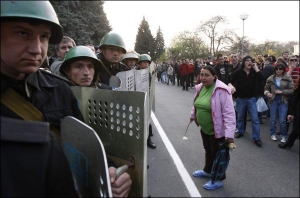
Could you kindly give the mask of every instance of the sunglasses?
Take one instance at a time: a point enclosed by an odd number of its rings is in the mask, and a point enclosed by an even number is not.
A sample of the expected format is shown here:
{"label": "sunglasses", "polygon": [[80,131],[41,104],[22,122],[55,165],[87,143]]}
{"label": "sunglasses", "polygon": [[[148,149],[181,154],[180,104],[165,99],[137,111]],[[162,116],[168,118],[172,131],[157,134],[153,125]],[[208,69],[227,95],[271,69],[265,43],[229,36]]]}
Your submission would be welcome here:
{"label": "sunglasses", "polygon": [[284,68],[275,68],[275,70],[284,70]]}
{"label": "sunglasses", "polygon": [[298,60],[296,59],[291,59],[288,61],[295,62]]}

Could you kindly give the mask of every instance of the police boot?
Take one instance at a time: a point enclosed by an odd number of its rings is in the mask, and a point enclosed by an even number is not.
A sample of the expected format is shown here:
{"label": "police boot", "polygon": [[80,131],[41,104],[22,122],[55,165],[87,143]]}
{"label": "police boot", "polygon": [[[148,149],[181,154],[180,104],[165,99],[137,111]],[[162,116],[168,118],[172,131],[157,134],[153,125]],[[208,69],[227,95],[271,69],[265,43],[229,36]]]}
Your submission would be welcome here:
{"label": "police boot", "polygon": [[156,147],[156,146],[151,140],[150,136],[148,136],[147,142],[147,146],[153,149],[157,148]]}
{"label": "police boot", "polygon": [[150,123],[149,128],[149,134],[152,138],[153,134],[152,129],[152,125]]}

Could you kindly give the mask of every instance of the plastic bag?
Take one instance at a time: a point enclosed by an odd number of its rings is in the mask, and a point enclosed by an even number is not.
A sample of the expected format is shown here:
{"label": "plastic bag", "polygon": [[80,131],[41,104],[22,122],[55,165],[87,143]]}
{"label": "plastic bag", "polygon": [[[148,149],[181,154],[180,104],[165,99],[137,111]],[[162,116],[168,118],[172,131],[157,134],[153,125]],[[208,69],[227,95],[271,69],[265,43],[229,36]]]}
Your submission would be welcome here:
{"label": "plastic bag", "polygon": [[268,108],[266,104],[264,99],[261,97],[259,97],[256,103],[257,107],[257,111],[259,112],[263,112],[268,110]]}

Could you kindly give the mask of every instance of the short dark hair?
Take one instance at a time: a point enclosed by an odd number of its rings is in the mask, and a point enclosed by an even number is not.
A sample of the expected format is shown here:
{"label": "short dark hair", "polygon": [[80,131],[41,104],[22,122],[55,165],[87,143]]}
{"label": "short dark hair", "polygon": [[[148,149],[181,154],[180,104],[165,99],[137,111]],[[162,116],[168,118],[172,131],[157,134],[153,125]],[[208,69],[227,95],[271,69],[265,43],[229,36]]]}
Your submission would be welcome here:
{"label": "short dark hair", "polygon": [[73,46],[73,47],[77,45],[76,44],[74,40],[70,37],[68,36],[63,36],[62,40],[61,41],[61,42],[55,45],[55,50],[58,51],[59,49],[59,47],[60,43],[65,43],[72,42]]}
{"label": "short dark hair", "polygon": [[216,56],[217,60],[224,55],[220,54],[217,54],[217,58]]}

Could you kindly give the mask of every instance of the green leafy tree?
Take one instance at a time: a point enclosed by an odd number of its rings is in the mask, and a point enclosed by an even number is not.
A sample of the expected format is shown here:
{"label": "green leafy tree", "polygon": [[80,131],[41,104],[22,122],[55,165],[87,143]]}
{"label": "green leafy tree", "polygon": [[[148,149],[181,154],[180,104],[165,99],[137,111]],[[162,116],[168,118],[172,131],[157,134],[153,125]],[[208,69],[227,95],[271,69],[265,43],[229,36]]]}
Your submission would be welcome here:
{"label": "green leafy tree", "polygon": [[157,60],[165,51],[165,47],[163,35],[161,31],[160,25],[156,35],[155,42],[155,46],[153,60]]}
{"label": "green leafy tree", "polygon": [[136,38],[136,40],[134,50],[140,54],[148,54],[153,58],[155,50],[155,40],[150,30],[148,22],[144,19],[146,18],[144,16],[143,19],[140,24]]}
{"label": "green leafy tree", "polygon": [[77,45],[83,45],[88,44],[99,45],[100,41],[104,35],[113,29],[110,26],[103,8],[104,1],[50,1],[54,8],[56,12],[64,31],[64,35],[69,36],[74,39]]}
{"label": "green leafy tree", "polygon": [[209,50],[204,41],[200,38],[196,32],[185,31],[180,33],[179,34],[179,35],[172,39],[171,46],[167,49],[169,58],[173,60],[174,61],[183,58],[195,59],[199,57],[203,57],[208,55],[209,54]]}

